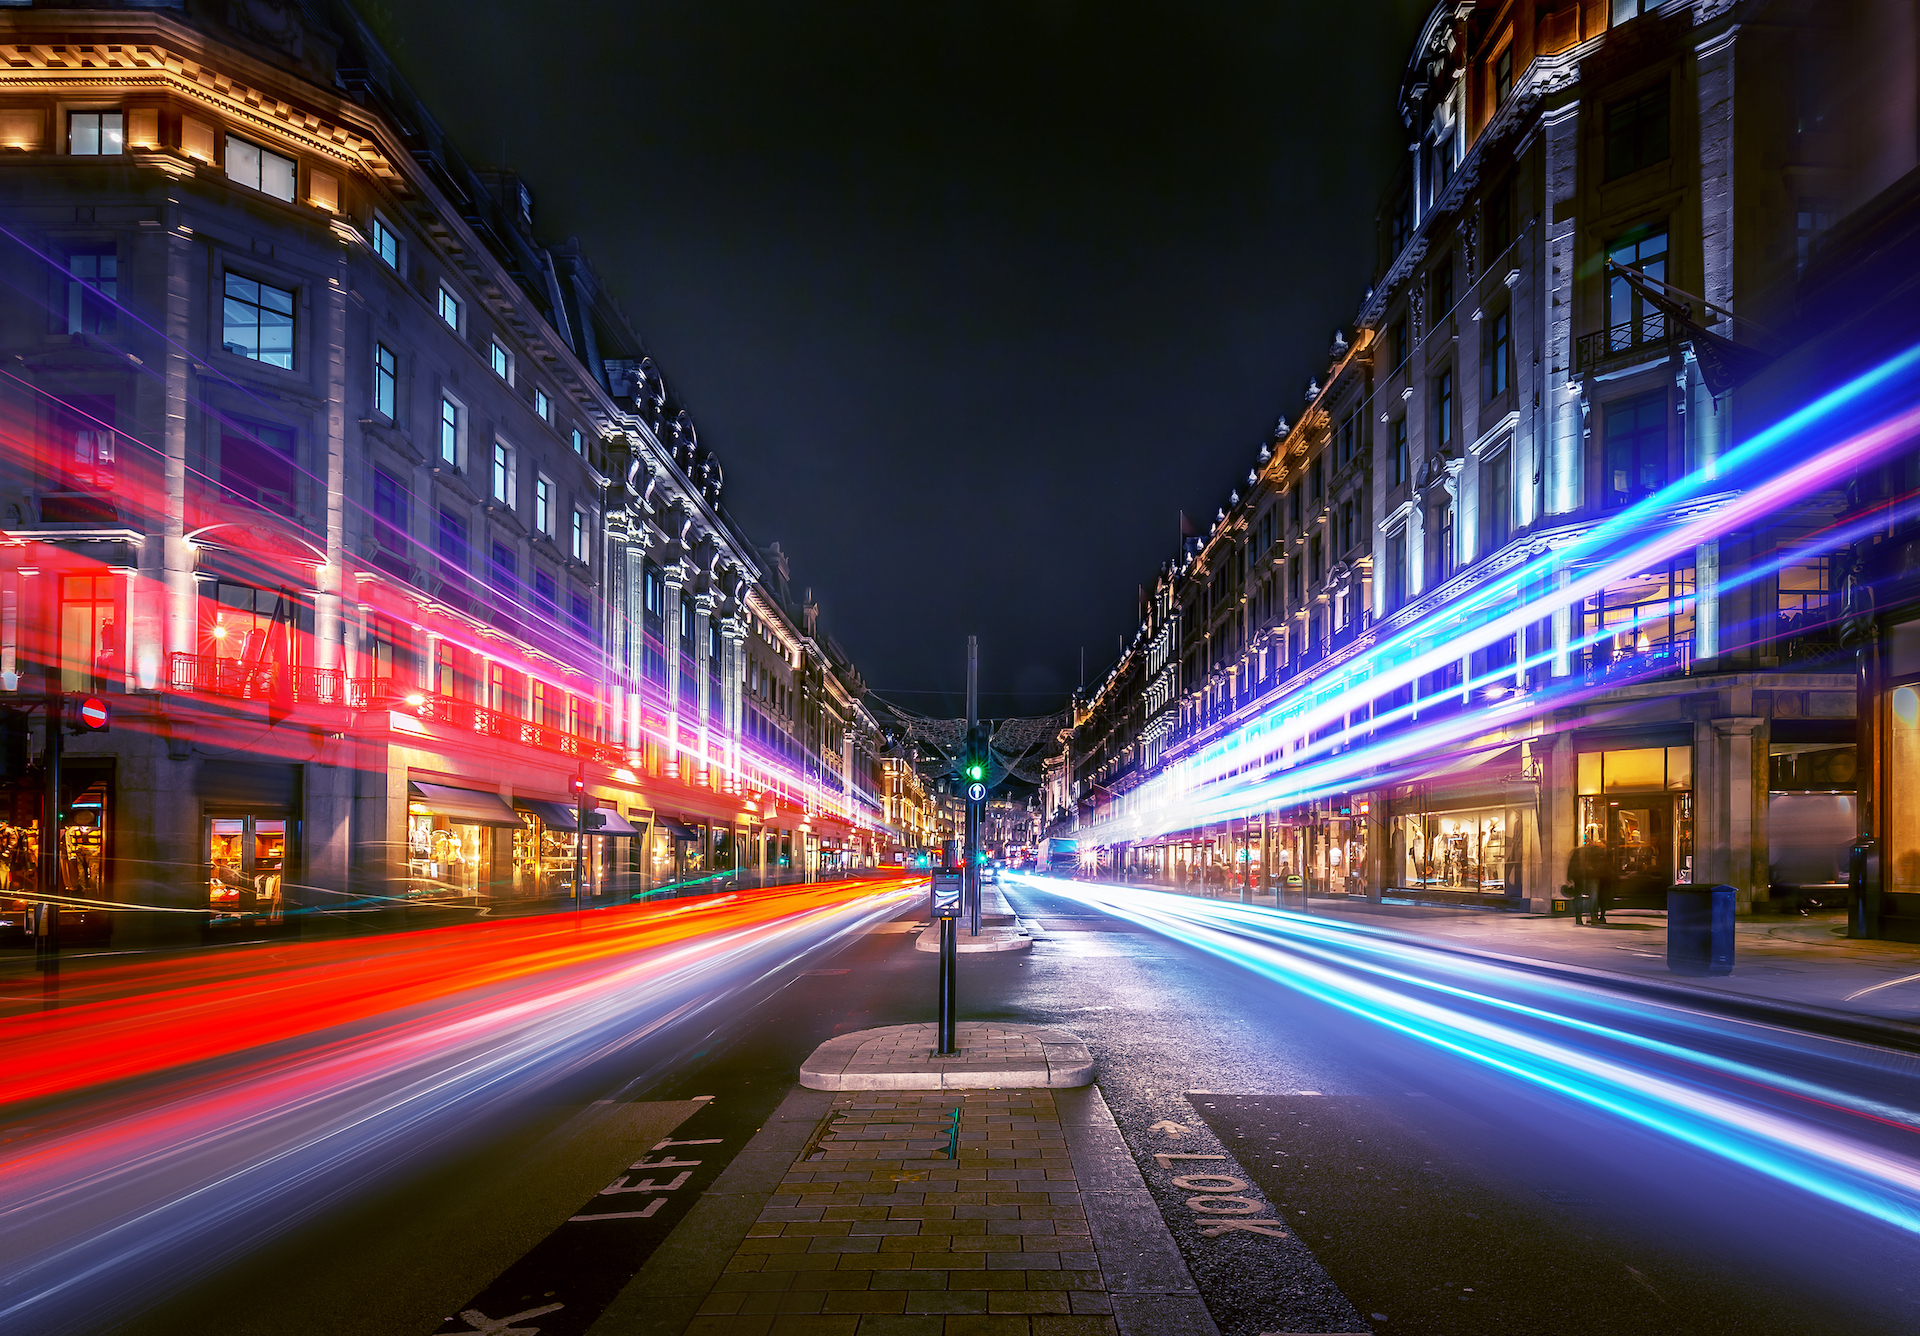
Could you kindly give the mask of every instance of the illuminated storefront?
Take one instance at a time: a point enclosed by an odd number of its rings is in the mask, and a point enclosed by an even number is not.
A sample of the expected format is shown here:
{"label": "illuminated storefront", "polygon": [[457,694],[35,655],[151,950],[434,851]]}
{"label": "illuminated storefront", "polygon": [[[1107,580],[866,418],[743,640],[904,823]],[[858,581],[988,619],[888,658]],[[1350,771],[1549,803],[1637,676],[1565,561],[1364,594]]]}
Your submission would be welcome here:
{"label": "illuminated storefront", "polygon": [[1666,888],[1694,881],[1692,749],[1689,745],[1582,751],[1578,754],[1577,847],[1605,850],[1597,864],[1610,901],[1664,909]]}
{"label": "illuminated storefront", "polygon": [[409,784],[406,897],[410,900],[473,900],[507,894],[513,883],[514,833],[526,831],[526,823],[499,795],[416,780]]}

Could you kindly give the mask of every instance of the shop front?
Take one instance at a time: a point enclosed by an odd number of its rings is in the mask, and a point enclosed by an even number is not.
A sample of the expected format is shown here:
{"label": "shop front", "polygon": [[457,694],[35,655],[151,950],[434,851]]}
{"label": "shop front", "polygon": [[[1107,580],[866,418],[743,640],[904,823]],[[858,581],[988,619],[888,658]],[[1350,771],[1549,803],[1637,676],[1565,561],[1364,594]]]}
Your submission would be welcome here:
{"label": "shop front", "polygon": [[516,836],[524,836],[528,823],[497,794],[422,781],[409,782],[406,897],[411,902],[476,902],[483,899],[507,898],[513,895]]}
{"label": "shop front", "polygon": [[1855,722],[1851,719],[1775,719],[1769,743],[1768,843],[1770,912],[1787,912],[1795,908],[1842,907],[1846,904],[1848,852],[1859,830],[1858,767]]}
{"label": "shop front", "polygon": [[[101,944],[111,939],[114,915],[105,902],[112,899],[108,875],[113,816],[114,781],[111,765],[84,762],[68,765],[62,776],[57,892],[62,901],[57,924],[63,944]],[[27,944],[31,931],[30,907],[42,896],[41,832],[45,789],[34,773],[27,782],[16,782],[0,792],[0,935],[0,942]]]}
{"label": "shop front", "polygon": [[299,770],[296,766],[208,760],[201,765],[196,781],[200,800],[208,932],[222,934],[238,930],[297,927],[298,898],[291,884],[298,881],[301,824]]}
{"label": "shop front", "polygon": [[1590,893],[1579,882],[1594,881],[1603,906],[1665,909],[1667,888],[1694,881],[1692,754],[1690,745],[1580,750],[1577,756],[1577,834],[1567,879],[1582,893]]}

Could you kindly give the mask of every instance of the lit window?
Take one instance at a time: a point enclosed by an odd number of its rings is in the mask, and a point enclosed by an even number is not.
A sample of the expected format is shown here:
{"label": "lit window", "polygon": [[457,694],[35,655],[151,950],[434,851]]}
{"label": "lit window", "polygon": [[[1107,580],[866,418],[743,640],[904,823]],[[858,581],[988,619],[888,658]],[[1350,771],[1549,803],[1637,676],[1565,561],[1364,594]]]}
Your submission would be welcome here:
{"label": "lit window", "polygon": [[551,534],[553,521],[553,483],[544,476],[538,476],[535,483],[534,502],[534,521],[536,530],[541,533]]}
{"label": "lit window", "polygon": [[461,302],[442,286],[438,293],[438,312],[443,321],[451,328],[459,330],[461,321]]}
{"label": "lit window", "polygon": [[123,152],[122,113],[117,112],[75,112],[69,116],[69,153],[78,156],[118,155]]}
{"label": "lit window", "polygon": [[398,244],[396,236],[377,214],[373,219],[371,227],[371,235],[373,250],[390,267],[398,268]]}
{"label": "lit window", "polygon": [[489,359],[491,368],[497,375],[511,383],[512,379],[512,367],[511,356],[496,340],[490,343]]}
{"label": "lit window", "polygon": [[461,426],[462,408],[456,401],[443,396],[440,432],[440,458],[446,465],[458,467],[461,438]]}
{"label": "lit window", "polygon": [[572,513],[571,552],[574,559],[580,561],[586,561],[587,544],[586,516],[582,510],[576,508]]}
{"label": "lit window", "polygon": [[571,431],[571,443],[574,454],[583,454],[584,449],[583,434],[578,428]]}
{"label": "lit window", "polygon": [[1514,70],[1513,46],[1510,42],[1496,58],[1494,68],[1494,90],[1496,107],[1504,105],[1511,95],[1513,86]]}
{"label": "lit window", "polygon": [[1509,387],[1511,352],[1511,312],[1503,310],[1485,321],[1484,327],[1486,342],[1485,361],[1488,399],[1505,394]]}
{"label": "lit window", "polygon": [[282,200],[293,201],[295,194],[295,181],[297,166],[294,160],[230,135],[226,139],[226,171],[230,179]]}
{"label": "lit window", "polygon": [[543,420],[549,420],[551,406],[549,398],[544,391],[536,389],[533,396],[534,408],[537,415]]}
{"label": "lit window", "polygon": [[225,277],[223,323],[223,348],[228,352],[291,370],[293,359],[294,293],[229,272]]}
{"label": "lit window", "polygon": [[1434,392],[1434,413],[1433,438],[1436,445],[1444,451],[1452,443],[1454,398],[1452,371],[1442,371],[1436,378]]}
{"label": "lit window", "polygon": [[374,370],[375,408],[378,413],[391,420],[396,418],[397,380],[397,360],[394,352],[382,344],[376,344],[375,366]]}
{"label": "lit window", "polygon": [[496,441],[493,450],[492,473],[492,494],[494,499],[511,506],[515,503],[515,481],[514,452],[510,446]]}

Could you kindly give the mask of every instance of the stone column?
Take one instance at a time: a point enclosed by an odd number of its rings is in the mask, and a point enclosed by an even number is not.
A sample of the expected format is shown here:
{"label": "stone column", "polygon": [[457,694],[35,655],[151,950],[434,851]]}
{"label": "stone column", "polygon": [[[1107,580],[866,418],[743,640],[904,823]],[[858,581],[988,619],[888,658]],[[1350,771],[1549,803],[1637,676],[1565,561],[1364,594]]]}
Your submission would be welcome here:
{"label": "stone column", "polygon": [[1708,855],[1709,880],[1735,887],[1739,912],[1749,912],[1756,897],[1764,898],[1767,874],[1763,823],[1756,820],[1756,785],[1755,740],[1766,721],[1755,715],[1711,719],[1712,787],[1703,792],[1696,787],[1696,867],[1702,859],[1699,836],[1703,805],[1713,843]]}
{"label": "stone column", "polygon": [[716,602],[713,593],[703,592],[695,596],[695,610],[693,659],[696,667],[695,682],[698,715],[697,738],[696,782],[703,786],[711,786],[710,751],[713,745],[710,727],[710,680],[709,661],[710,629]]}
{"label": "stone column", "polygon": [[666,695],[665,704],[667,744],[663,765],[665,778],[680,778],[680,715],[682,704],[680,697],[681,673],[681,605],[688,572],[679,563],[662,567],[665,602],[663,613],[663,649],[666,662]]}
{"label": "stone column", "polygon": [[723,748],[728,768],[729,781],[734,791],[744,791],[745,786],[741,774],[741,737],[744,719],[743,678],[745,660],[744,645],[748,633],[744,618],[736,614],[725,618],[721,625],[724,655],[721,671],[721,682],[724,704],[724,735]]}

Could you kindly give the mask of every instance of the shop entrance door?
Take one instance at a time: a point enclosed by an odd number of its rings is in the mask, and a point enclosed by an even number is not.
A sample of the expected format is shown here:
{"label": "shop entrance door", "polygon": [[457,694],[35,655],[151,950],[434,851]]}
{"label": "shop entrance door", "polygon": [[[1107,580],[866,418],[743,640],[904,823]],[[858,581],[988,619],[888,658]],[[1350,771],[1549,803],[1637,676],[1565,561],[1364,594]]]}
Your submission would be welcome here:
{"label": "shop entrance door", "polygon": [[284,922],[283,877],[287,866],[289,829],[292,824],[283,816],[244,815],[206,817],[206,843],[209,874],[209,908],[214,912],[214,924],[262,923],[277,924]]}
{"label": "shop entrance door", "polygon": [[1666,891],[1675,881],[1674,795],[1662,794],[1623,795],[1608,799],[1608,845],[1611,876],[1610,899],[1615,907],[1666,908]]}

